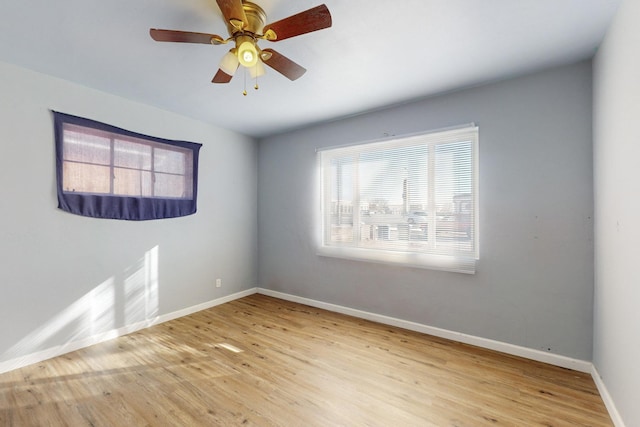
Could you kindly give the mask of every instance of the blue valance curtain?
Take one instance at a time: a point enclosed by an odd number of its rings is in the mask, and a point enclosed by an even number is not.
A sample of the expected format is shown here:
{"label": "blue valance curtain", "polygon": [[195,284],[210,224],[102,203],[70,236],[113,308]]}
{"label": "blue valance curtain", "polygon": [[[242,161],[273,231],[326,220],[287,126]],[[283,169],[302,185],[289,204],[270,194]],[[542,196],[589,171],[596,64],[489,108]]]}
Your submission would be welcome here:
{"label": "blue valance curtain", "polygon": [[133,132],[92,120],[53,111],[55,135],[58,208],[77,215],[101,218],[132,220],[148,220],[178,217],[194,214],[197,208],[198,166],[198,157],[201,144],[189,142],[163,139]]}

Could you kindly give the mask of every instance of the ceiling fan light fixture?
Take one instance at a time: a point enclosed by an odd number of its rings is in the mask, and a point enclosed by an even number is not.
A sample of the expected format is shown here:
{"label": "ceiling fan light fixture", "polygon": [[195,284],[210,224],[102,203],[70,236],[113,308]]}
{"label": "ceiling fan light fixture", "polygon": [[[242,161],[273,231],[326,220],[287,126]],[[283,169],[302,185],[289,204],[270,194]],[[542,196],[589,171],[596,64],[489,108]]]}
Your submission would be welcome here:
{"label": "ceiling fan light fixture", "polygon": [[231,49],[228,53],[224,55],[220,62],[219,67],[223,72],[230,76],[233,76],[238,67],[239,62],[236,54],[235,49]]}
{"label": "ceiling fan light fixture", "polygon": [[239,37],[237,41],[238,45],[237,52],[237,57],[241,65],[248,68],[254,67],[258,61],[258,53],[255,45],[255,41],[251,37],[242,36],[244,37]]}

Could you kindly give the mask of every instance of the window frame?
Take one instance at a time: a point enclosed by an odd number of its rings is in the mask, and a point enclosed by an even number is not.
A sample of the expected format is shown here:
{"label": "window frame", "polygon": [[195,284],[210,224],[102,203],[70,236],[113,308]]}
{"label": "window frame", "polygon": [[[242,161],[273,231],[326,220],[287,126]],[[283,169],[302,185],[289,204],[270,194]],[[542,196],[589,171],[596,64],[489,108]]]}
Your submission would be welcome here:
{"label": "window frame", "polygon": [[[78,215],[99,218],[131,220],[147,220],[179,217],[194,214],[197,210],[197,184],[199,151],[201,144],[189,142],[164,139],[141,134],[92,120],[53,111],[56,149],[56,169],[58,206],[61,210]],[[94,163],[65,157],[65,131],[69,131],[99,137],[109,141],[109,163],[104,162]],[[108,168],[109,191],[70,191],[65,186],[65,164],[78,164]],[[115,146],[119,142],[149,147],[151,169],[130,167],[116,164],[115,155]],[[138,171],[141,177],[146,174],[151,194],[144,194],[141,187],[139,195],[115,192],[114,182],[116,175],[116,170],[125,171]],[[154,152],[159,149],[177,153],[185,158],[183,173],[174,173],[162,172],[155,168]],[[155,195],[156,179],[160,175],[184,177],[183,196]]]}
{"label": "window frame", "polygon": [[[317,149],[317,160],[319,199],[317,242],[317,255],[323,256],[404,266],[474,274],[477,260],[479,259],[479,168],[479,129],[474,123],[466,125],[414,134],[393,137],[361,143]],[[438,144],[471,142],[471,163],[473,170],[471,174],[472,222],[472,250],[455,254],[439,253],[435,251],[389,249],[373,247],[365,247],[361,244],[360,227],[353,224],[361,224],[361,194],[357,184],[353,183],[352,218],[352,232],[354,236],[351,242],[327,242],[331,237],[331,220],[327,205],[332,202],[330,185],[325,183],[330,179],[325,176],[329,160],[351,154],[355,156],[370,153],[375,149],[385,149],[416,146],[426,143],[431,154]],[[435,157],[431,155],[427,157],[429,165],[427,172],[430,176],[427,182],[430,210],[435,213],[433,201],[435,194]],[[434,248],[436,227],[431,226],[427,228],[429,235],[425,246]],[[430,220],[435,225],[437,215],[433,214]]]}

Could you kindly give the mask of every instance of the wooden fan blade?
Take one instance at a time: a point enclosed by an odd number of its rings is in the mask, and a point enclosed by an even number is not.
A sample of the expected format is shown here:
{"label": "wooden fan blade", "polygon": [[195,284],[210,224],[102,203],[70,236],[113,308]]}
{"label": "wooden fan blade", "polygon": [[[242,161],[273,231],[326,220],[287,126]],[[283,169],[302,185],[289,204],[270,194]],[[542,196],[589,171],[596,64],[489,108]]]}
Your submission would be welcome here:
{"label": "wooden fan blade", "polygon": [[245,26],[249,24],[242,4],[242,0],[217,0],[217,3],[224,17],[225,22],[232,23],[232,25],[236,27],[239,22],[242,22]]}
{"label": "wooden fan blade", "polygon": [[263,49],[262,52],[265,52],[271,55],[267,60],[262,59],[264,63],[283,75],[293,81],[301,77],[306,71],[306,69],[286,57],[271,49]]}
{"label": "wooden fan blade", "polygon": [[227,74],[220,69],[219,69],[212,80],[212,83],[229,83],[231,80],[233,76],[231,76]]}
{"label": "wooden fan blade", "polygon": [[155,41],[164,42],[200,43],[205,44],[220,44],[225,41],[220,36],[213,34],[172,30],[156,29],[150,29],[150,35]]}
{"label": "wooden fan blade", "polygon": [[277,37],[274,41],[278,41],[326,28],[331,27],[332,23],[331,15],[326,5],[323,4],[306,11],[299,13],[267,25],[264,27],[263,34],[272,29],[276,33]]}

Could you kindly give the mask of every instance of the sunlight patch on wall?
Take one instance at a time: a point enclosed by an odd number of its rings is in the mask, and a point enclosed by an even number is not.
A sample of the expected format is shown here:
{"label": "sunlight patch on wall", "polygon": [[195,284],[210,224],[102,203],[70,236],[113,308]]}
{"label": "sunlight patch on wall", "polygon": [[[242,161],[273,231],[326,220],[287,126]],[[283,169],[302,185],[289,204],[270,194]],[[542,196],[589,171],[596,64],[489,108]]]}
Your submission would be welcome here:
{"label": "sunlight patch on wall", "polygon": [[158,267],[159,247],[156,246],[145,253],[145,256],[139,260],[137,264],[131,267],[125,272],[124,287],[124,295],[125,307],[124,312],[125,324],[129,324],[158,316],[159,306],[158,277]]}
{"label": "sunlight patch on wall", "polygon": [[29,333],[0,355],[0,373],[8,370],[51,357],[121,335],[118,329],[156,318],[159,312],[159,247],[155,246],[133,265],[109,278],[75,301],[51,318],[43,322],[41,326]]}
{"label": "sunlight patch on wall", "polygon": [[0,360],[6,360],[38,351],[48,347],[61,346],[69,342],[103,331],[111,329],[115,326],[115,319],[113,307],[115,294],[114,289],[114,278],[111,277],[74,302],[65,309],[50,319],[44,324],[26,336],[0,356]]}

